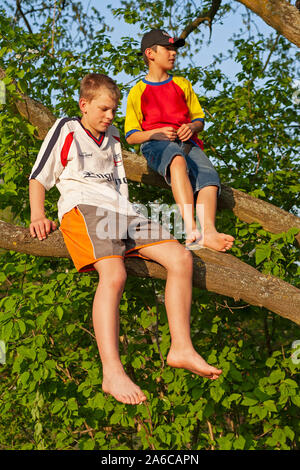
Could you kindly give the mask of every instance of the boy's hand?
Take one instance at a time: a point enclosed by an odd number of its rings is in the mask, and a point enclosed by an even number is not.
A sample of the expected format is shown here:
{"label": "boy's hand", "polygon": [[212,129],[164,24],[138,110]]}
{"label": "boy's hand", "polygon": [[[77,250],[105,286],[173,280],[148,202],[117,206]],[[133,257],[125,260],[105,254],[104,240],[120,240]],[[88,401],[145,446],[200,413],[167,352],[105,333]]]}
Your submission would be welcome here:
{"label": "boy's hand", "polygon": [[183,142],[188,140],[193,134],[194,133],[192,129],[193,128],[193,124],[191,123],[187,123],[189,124],[182,124],[180,128],[177,131],[177,137]]}
{"label": "boy's hand", "polygon": [[176,129],[170,126],[166,127],[164,127],[156,129],[155,128],[155,132],[152,134],[151,139],[158,140],[168,140],[173,141],[175,140],[177,136]]}
{"label": "boy's hand", "polygon": [[42,218],[36,219],[31,221],[30,227],[30,232],[31,236],[35,238],[37,236],[40,241],[41,241],[46,238],[49,233],[50,233],[52,229],[54,231],[57,227],[56,223],[53,221],[51,221],[45,217],[40,217]]}

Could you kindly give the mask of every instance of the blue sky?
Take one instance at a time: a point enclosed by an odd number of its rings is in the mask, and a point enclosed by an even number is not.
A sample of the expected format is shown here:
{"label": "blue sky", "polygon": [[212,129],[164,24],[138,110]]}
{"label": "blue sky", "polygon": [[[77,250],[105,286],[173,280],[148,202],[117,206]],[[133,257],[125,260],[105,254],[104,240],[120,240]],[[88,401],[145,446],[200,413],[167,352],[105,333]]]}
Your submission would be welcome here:
{"label": "blue sky", "polygon": [[[238,33],[242,25],[241,13],[245,13],[246,9],[241,5],[238,5],[238,10],[236,15],[228,14],[224,19],[222,25],[218,24],[213,25],[211,42],[208,44],[209,32],[207,27],[202,26],[206,33],[207,42],[203,43],[203,50],[195,60],[200,62],[203,67],[208,65],[213,61],[213,56],[223,52],[226,56],[226,51],[233,46],[228,40],[232,37],[234,33]],[[121,7],[120,0],[112,0],[105,2],[102,0],[90,0],[89,2],[85,2],[89,8],[94,7],[98,9],[101,8],[101,12],[106,19],[106,23],[115,28],[111,35],[117,44],[121,44],[121,36],[130,36],[137,38],[143,36],[138,25],[128,24],[113,17],[110,10],[106,5],[110,5],[114,8]],[[239,70],[239,66],[231,61],[225,61],[222,65],[223,72],[231,76]],[[255,16],[257,27],[260,32],[268,36],[274,29],[270,27],[257,16]],[[256,28],[252,27],[252,33],[256,33]]]}
{"label": "blue sky", "polygon": [[[194,63],[206,67],[214,60],[214,56],[222,53],[225,57],[228,50],[232,48],[232,43],[228,40],[232,38],[234,33],[238,34],[241,28],[246,26],[242,24],[242,19],[241,14],[246,12],[245,7],[237,4],[237,12],[235,15],[229,14],[225,17],[222,24],[213,24],[211,41],[208,43],[209,35],[209,28],[202,26],[205,32],[205,36],[206,40],[203,44],[201,51],[193,57]],[[119,0],[112,0],[105,2],[102,0],[89,0],[89,2],[82,0],[87,6],[87,11],[93,7],[100,9],[101,13],[105,18],[105,22],[115,29],[110,33],[116,45],[121,44],[121,37],[126,37],[141,38],[142,34],[139,26],[134,24],[128,24],[115,18],[107,6],[110,5],[114,8],[119,8],[121,5]],[[223,61],[220,67],[223,73],[224,73],[233,80],[235,79],[235,74],[240,71],[240,65],[229,59]],[[274,33],[274,29],[270,27],[257,16],[255,16],[255,20],[256,26],[252,26],[252,33],[255,34],[257,30],[267,36],[272,32]],[[201,84],[194,86],[196,92],[201,94]],[[121,74],[120,77],[122,81],[126,82],[126,76]],[[124,99],[121,105],[122,111],[125,111]],[[130,77],[128,81],[133,79]]]}

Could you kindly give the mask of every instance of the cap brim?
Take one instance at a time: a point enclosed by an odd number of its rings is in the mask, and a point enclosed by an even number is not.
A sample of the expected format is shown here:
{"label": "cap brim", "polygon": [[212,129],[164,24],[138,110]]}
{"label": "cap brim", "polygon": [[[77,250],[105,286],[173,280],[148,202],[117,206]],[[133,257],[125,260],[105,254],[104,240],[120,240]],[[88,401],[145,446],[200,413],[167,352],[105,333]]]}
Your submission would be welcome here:
{"label": "cap brim", "polygon": [[[176,48],[181,47],[185,45],[185,40],[182,38],[174,38],[174,42],[173,43],[169,42],[161,43],[162,44],[156,43],[157,45],[166,46],[175,46]],[[142,56],[143,55],[143,51],[142,53],[141,51],[137,53],[138,56]],[[150,47],[152,46],[149,46],[146,48]]]}
{"label": "cap brim", "polygon": [[179,38],[175,40],[174,45],[177,47],[181,47],[185,45],[185,40],[183,38]]}

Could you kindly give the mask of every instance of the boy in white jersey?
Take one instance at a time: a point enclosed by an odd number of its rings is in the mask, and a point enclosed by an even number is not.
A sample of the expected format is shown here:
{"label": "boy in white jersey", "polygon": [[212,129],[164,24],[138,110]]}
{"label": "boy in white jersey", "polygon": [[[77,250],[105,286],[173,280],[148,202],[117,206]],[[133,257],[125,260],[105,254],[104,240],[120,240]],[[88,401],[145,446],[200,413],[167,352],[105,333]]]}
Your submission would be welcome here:
{"label": "boy in white jersey", "polygon": [[166,361],[170,366],[184,368],[202,376],[217,379],[222,371],[208,364],[194,349],[190,337],[190,312],[192,285],[192,258],[190,253],[162,227],[138,214],[128,199],[127,181],[124,170],[118,131],[112,124],[120,96],[117,86],[109,77],[99,74],[89,74],[81,82],[79,105],[83,117],[58,119],[47,135],[31,172],[29,185],[31,212],[30,233],[42,241],[56,226],[54,222],[48,220],[44,212],[45,191],[56,185],[61,194],[58,204],[60,227],[68,250],[78,271],[96,270],[99,274],[99,283],[95,294],[93,306],[93,324],[103,368],[103,390],[123,403],[138,404],[146,400],[145,394],[126,374],[120,359],[118,347],[119,325],[119,304],[126,281],[124,258],[128,256],[137,256],[156,261],[167,269],[165,300],[171,335],[171,347]]}

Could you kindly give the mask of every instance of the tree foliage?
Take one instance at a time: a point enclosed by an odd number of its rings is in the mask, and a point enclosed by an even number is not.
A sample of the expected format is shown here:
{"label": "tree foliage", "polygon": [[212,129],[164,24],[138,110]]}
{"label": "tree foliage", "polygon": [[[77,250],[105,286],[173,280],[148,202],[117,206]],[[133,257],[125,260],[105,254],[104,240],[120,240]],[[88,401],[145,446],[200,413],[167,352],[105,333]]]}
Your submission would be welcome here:
{"label": "tree foliage", "polygon": [[[194,289],[191,322],[192,337],[196,348],[211,363],[223,368],[222,378],[213,383],[181,370],[172,370],[163,362],[171,342],[163,302],[164,281],[129,277],[121,303],[120,353],[127,371],[148,395],[147,403],[140,406],[121,405],[101,392],[102,371],[91,323],[91,307],[97,280],[96,274],[78,274],[69,260],[39,258],[10,251],[1,253],[0,338],[6,345],[6,363],[1,365],[0,406],[1,415],[0,440],[3,449],[299,449],[299,367],[293,344],[300,336],[298,327],[264,309],[233,301],[209,292]],[[81,2],[56,1],[56,11],[51,2],[23,1],[21,11],[16,7],[19,2],[6,1],[6,10],[1,12],[0,65],[6,72],[6,104],[1,106],[0,153],[0,202],[1,218],[25,226],[29,224],[28,177],[40,145],[33,127],[16,112],[15,103],[21,91],[43,103],[57,116],[78,114],[77,100],[79,80],[88,72],[101,71],[117,78],[124,98],[133,81],[143,73],[144,63],[136,55],[140,38],[120,37],[119,45],[111,40],[111,29],[95,8],[87,15]],[[297,103],[294,97],[296,75],[293,46],[273,32],[268,38],[259,33],[249,34],[252,15],[246,20],[246,30],[232,40],[232,48],[226,55],[241,66],[236,78],[228,77],[223,71],[224,51],[218,55],[210,66],[203,68],[197,57],[197,49],[204,51],[206,37],[194,30],[189,38],[190,50],[178,62],[176,71],[190,79],[206,112],[205,150],[216,166],[223,182],[296,214],[299,190],[297,123]],[[299,271],[294,231],[275,235],[267,232],[256,224],[246,224],[226,210],[217,216],[217,227],[234,235],[236,240],[232,253],[246,263],[295,285]],[[140,25],[142,31],[151,26],[160,26],[180,34],[197,15],[192,2],[168,2],[125,1],[113,13],[124,21]],[[173,204],[170,191],[131,183],[130,190],[131,198],[144,204],[150,201]],[[54,189],[47,193],[46,210],[49,217],[56,218],[58,191]],[[235,15],[230,2],[223,2],[212,20],[219,23],[228,15]],[[120,110],[116,122],[122,134],[124,118]],[[200,12],[210,11],[211,2],[203,1]]]}

